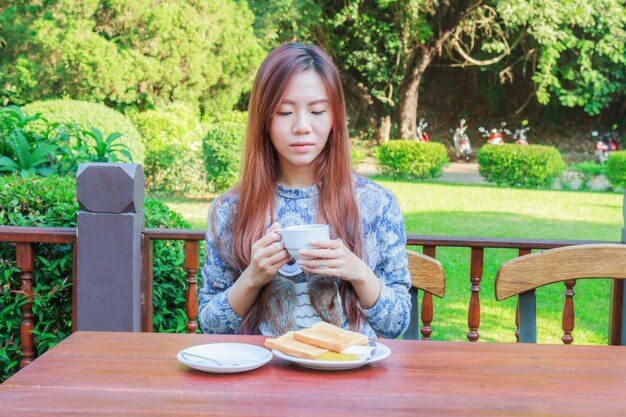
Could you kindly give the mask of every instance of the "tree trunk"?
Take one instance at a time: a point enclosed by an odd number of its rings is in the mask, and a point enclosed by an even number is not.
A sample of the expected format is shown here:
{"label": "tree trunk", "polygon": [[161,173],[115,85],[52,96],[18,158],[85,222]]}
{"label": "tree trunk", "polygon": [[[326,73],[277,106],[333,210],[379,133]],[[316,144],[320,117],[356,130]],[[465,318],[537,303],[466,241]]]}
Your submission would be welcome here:
{"label": "tree trunk", "polygon": [[483,4],[485,0],[459,0],[454,2],[448,1],[439,3],[437,14],[438,20],[435,26],[435,36],[432,42],[427,45],[413,45],[407,57],[407,63],[404,74],[404,79],[400,87],[399,96],[398,121],[399,127],[398,131],[400,138],[417,140],[417,132],[416,134],[419,84],[424,72],[436,54],[442,50],[444,43],[448,41],[456,28],[470,12]]}
{"label": "tree trunk", "polygon": [[391,122],[391,116],[388,115],[381,117],[379,122],[375,129],[376,139],[378,145],[386,143],[390,140]]}
{"label": "tree trunk", "polygon": [[416,126],[418,99],[418,91],[421,78],[421,74],[416,74],[418,76],[406,78],[400,87],[399,98],[399,112],[398,110],[399,127],[398,131],[400,139],[404,139],[417,140]]}

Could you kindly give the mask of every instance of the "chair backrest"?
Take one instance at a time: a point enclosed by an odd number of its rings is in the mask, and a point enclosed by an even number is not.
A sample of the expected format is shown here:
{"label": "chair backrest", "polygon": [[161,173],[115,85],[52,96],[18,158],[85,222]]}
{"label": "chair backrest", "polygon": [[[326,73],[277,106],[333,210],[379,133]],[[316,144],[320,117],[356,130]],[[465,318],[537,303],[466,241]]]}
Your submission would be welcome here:
{"label": "chair backrest", "polygon": [[[408,263],[408,268],[411,275],[412,286],[410,291],[412,303],[409,328],[404,335],[404,339],[418,339],[422,338],[428,340],[432,331],[430,327],[433,317],[433,312],[432,295],[443,298],[445,290],[445,277],[443,269],[439,261],[429,256],[408,250],[407,249]],[[420,330],[420,312],[418,296],[418,290],[422,290],[424,294],[421,308],[421,312],[423,325]]]}
{"label": "chair backrest", "polygon": [[[577,279],[602,279],[607,278],[626,279],[626,244],[590,244],[561,247],[516,258],[501,265],[497,273],[495,283],[495,297],[499,301],[518,294],[519,334],[519,342],[536,343],[536,311],[535,288],[558,282],[566,282],[567,291],[563,314],[563,343],[570,344],[573,340],[571,335],[574,325],[573,294],[572,289]],[[622,324],[621,335],[621,343],[626,345],[626,320]]]}

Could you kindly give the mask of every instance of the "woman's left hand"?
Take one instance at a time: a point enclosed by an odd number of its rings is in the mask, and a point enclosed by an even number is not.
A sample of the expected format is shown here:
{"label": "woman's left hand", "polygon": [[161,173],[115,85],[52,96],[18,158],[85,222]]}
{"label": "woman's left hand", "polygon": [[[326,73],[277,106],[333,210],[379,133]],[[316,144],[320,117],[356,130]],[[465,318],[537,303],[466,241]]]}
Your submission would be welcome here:
{"label": "woman's left hand", "polygon": [[297,262],[304,270],[310,273],[334,276],[351,283],[362,306],[367,309],[372,307],[378,299],[382,290],[382,284],[368,265],[345,246],[341,240],[322,240],[310,243],[314,248],[300,250],[301,259]]}
{"label": "woman's left hand", "polygon": [[335,276],[347,281],[358,281],[364,279],[371,271],[369,267],[358,257],[344,245],[340,239],[334,240],[330,239],[311,242],[312,248],[299,250],[301,257],[298,263],[302,268],[311,273]]}

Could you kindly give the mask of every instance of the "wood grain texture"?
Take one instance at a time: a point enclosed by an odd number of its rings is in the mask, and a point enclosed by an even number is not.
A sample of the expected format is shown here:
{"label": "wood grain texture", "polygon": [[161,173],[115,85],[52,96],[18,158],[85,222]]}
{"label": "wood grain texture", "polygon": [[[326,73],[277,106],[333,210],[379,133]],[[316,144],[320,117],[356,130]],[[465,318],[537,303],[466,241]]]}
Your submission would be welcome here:
{"label": "wood grain texture", "polygon": [[307,370],[275,358],[262,368],[241,374],[219,375],[190,370],[175,360],[176,352],[192,345],[219,342],[242,342],[262,346],[265,338],[257,336],[182,334],[77,332],[0,385],[0,415],[74,416],[111,415],[138,416],[324,416],[469,416],[618,416],[626,409],[626,348],[614,346],[579,346],[380,340],[392,350],[390,358],[356,370],[331,372]]}
{"label": "wood grain texture", "polygon": [[445,292],[445,275],[441,263],[437,260],[429,256],[412,251],[407,250],[408,262],[408,267],[411,277],[412,285],[421,290],[426,291],[441,298]]}
{"label": "wood grain texture", "polygon": [[626,279],[626,244],[591,244],[587,245],[568,246],[549,250],[520,257],[507,262],[500,267],[496,276],[495,287],[496,299],[500,300],[552,283],[583,278],[609,278]]}

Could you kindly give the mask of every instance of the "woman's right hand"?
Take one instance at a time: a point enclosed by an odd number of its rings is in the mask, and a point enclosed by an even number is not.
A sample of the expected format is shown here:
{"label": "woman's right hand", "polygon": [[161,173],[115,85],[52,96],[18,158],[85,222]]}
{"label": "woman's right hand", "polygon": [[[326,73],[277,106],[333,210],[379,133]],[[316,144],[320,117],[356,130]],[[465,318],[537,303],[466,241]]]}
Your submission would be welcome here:
{"label": "woman's right hand", "polygon": [[284,247],[284,245],[281,241],[281,236],[275,232],[281,226],[277,223],[273,223],[266,234],[252,245],[251,258],[250,264],[243,273],[250,281],[253,286],[260,288],[271,280],[280,268],[288,262],[292,258]]}

